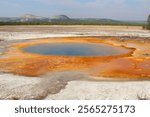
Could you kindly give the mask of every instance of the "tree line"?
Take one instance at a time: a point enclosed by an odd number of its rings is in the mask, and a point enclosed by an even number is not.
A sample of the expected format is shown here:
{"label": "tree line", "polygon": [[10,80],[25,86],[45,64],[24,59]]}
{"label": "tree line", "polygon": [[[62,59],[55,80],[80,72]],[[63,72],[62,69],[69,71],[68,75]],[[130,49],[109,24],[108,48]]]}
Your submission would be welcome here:
{"label": "tree line", "polygon": [[119,26],[144,26],[144,24],[142,23],[137,23],[123,22],[88,22],[84,21],[78,22],[65,22],[61,21],[63,22],[0,22],[0,26],[7,25],[109,25],[116,26],[114,25]]}

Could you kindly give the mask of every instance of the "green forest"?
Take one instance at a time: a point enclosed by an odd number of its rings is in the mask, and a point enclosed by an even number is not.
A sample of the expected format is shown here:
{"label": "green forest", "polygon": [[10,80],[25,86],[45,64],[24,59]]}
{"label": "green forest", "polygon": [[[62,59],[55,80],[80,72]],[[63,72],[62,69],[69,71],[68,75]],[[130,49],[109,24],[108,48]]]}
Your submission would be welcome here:
{"label": "green forest", "polygon": [[3,25],[109,25],[116,26],[114,25],[119,26],[143,26],[146,24],[142,23],[133,23],[119,22],[87,22],[83,21],[85,22],[0,22],[1,27]]}

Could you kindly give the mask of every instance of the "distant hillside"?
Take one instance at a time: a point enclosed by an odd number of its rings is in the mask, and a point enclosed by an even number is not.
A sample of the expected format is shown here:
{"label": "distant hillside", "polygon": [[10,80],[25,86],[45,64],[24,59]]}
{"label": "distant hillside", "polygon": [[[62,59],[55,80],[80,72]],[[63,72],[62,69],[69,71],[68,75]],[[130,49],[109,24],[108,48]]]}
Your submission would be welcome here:
{"label": "distant hillside", "polygon": [[68,16],[64,15],[58,15],[54,16],[50,19],[53,20],[70,20],[70,18]]}
{"label": "distant hillside", "polygon": [[19,17],[11,17],[13,18],[7,17],[0,17],[0,22],[49,22],[50,19],[48,18],[43,17],[39,16],[37,16],[30,14],[26,14],[26,15]]}
{"label": "distant hillside", "polygon": [[59,15],[51,17],[52,18],[46,17],[38,16],[30,14],[26,14],[26,15],[19,17],[0,17],[0,25],[127,25],[142,26],[146,23],[144,21],[140,22],[142,21],[123,21],[110,19],[104,18],[71,18],[65,15]]}
{"label": "distant hillside", "polygon": [[0,17],[0,22],[19,22],[20,20],[20,18],[12,18],[4,17]]}
{"label": "distant hillside", "polygon": [[51,22],[70,22],[74,20],[65,15],[57,15],[55,16],[54,16],[51,18],[50,19]]}
{"label": "distant hillside", "polygon": [[50,21],[49,18],[42,17],[40,16],[36,16],[31,14],[27,14],[19,18],[20,20],[20,22],[49,22]]}
{"label": "distant hillside", "polygon": [[64,21],[69,22],[122,22],[120,21],[110,19],[90,18],[81,18],[83,19],[79,18],[74,19],[72,18],[67,17],[69,16],[64,15],[60,15],[54,16],[50,18],[46,17],[37,16],[30,14],[26,14],[26,15],[19,17],[9,18],[11,17],[0,17],[0,22],[66,22]]}

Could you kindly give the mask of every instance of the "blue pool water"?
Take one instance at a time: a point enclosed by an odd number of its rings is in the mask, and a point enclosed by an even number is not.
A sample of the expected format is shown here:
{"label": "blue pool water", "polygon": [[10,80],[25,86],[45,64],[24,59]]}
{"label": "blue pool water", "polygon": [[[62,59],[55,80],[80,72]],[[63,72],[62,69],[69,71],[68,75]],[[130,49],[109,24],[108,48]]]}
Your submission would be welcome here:
{"label": "blue pool water", "polygon": [[39,54],[44,55],[48,55],[65,56],[109,56],[123,54],[130,52],[128,51],[130,50],[122,47],[117,47],[106,44],[95,44],[79,43],[53,43],[51,44],[41,44],[25,47],[27,48],[23,48],[23,51],[31,53]]}

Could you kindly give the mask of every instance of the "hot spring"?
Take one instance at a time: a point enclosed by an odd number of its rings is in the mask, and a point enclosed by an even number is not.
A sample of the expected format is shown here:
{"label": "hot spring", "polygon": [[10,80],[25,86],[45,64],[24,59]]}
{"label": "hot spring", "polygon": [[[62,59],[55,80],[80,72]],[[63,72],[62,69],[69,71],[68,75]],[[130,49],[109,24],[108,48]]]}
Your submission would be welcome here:
{"label": "hot spring", "polygon": [[111,56],[123,54],[129,53],[130,50],[126,48],[120,47],[116,47],[108,44],[104,44],[86,43],[52,43],[50,44],[39,44],[26,47],[22,49],[23,51],[35,54],[47,55],[62,56],[88,56],[86,57],[93,56]]}

